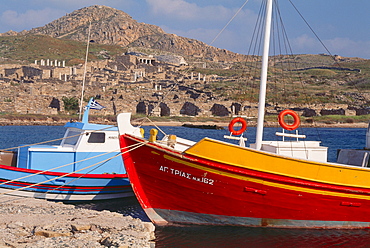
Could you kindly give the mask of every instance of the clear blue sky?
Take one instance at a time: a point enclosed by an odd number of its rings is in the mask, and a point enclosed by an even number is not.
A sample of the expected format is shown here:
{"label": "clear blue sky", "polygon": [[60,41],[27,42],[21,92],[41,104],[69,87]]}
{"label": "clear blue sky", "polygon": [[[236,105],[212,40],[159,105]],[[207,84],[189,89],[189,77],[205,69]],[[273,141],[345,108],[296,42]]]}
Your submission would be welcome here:
{"label": "clear blue sky", "polygon": [[[210,44],[217,34],[243,4],[246,0],[112,0],[0,0],[1,5],[0,14],[0,33],[11,30],[20,31],[42,26],[75,10],[97,4],[112,7],[124,11],[133,17],[137,21],[160,26],[167,32],[190,38],[194,38]],[[291,0],[299,10],[331,53],[351,57],[360,57],[370,59],[370,0]],[[230,25],[212,45],[240,53],[247,53],[250,40],[261,0],[250,0]],[[293,9],[288,0],[279,0],[281,13],[282,12],[289,39],[293,48],[293,53],[326,53],[325,49],[319,44],[315,37]]]}

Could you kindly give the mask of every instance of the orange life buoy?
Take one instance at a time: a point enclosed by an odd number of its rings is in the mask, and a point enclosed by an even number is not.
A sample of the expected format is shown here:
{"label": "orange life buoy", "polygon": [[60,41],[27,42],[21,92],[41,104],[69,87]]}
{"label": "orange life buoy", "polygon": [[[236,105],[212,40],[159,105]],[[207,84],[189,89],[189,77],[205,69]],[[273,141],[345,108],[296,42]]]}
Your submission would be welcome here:
{"label": "orange life buoy", "polygon": [[[298,128],[300,124],[300,119],[298,115],[295,111],[288,109],[281,111],[278,116],[278,121],[281,127],[287,130],[294,130]],[[292,116],[294,121],[293,124],[289,125],[285,122],[284,118],[286,115],[290,115]]]}
{"label": "orange life buoy", "polygon": [[[231,134],[236,135],[241,135],[247,128],[247,124],[246,120],[242,119],[244,118],[238,117],[236,118],[234,118],[230,123],[228,127],[228,128],[231,133]],[[242,125],[240,130],[234,130],[234,125],[238,122],[242,124]]]}

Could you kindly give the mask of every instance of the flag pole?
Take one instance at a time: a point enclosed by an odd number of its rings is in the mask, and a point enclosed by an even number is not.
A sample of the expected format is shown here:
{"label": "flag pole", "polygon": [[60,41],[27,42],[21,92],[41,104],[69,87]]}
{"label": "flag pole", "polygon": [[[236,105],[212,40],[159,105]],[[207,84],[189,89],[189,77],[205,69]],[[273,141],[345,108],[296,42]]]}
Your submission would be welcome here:
{"label": "flag pole", "polygon": [[85,58],[84,71],[83,76],[82,89],[80,103],[79,117],[79,121],[81,121],[82,110],[83,106],[83,102],[85,86],[86,76],[87,67],[88,55],[90,39],[91,25],[91,19],[89,22],[88,36],[87,43],[86,55]]}

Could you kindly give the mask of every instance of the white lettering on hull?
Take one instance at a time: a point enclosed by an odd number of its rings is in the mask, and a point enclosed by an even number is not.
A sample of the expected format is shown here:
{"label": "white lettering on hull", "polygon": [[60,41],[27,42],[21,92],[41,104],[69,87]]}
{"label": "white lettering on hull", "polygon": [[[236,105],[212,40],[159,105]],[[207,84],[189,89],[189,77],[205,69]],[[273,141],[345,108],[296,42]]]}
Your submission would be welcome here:
{"label": "white lettering on hull", "polygon": [[170,174],[188,179],[203,183],[211,185],[214,185],[214,180],[206,177],[205,176],[201,177],[197,177],[190,174],[192,173],[189,173],[179,170],[171,168],[166,167],[164,166],[160,166],[159,170],[166,173],[170,173]]}

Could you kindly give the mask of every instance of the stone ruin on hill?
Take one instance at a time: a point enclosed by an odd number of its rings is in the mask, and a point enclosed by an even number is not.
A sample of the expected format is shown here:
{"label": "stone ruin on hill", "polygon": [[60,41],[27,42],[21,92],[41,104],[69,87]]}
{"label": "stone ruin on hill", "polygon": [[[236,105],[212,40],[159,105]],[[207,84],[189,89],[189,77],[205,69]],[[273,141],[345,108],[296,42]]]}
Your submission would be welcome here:
{"label": "stone ruin on hill", "polygon": [[[256,105],[219,98],[207,87],[211,82],[219,80],[217,76],[201,75],[194,75],[185,64],[171,64],[169,60],[165,62],[157,60],[154,56],[125,54],[112,60],[89,62],[87,68],[85,92],[85,98],[94,97],[106,108],[101,111],[93,111],[93,114],[106,115],[114,115],[120,112],[129,112],[147,115],[166,116],[221,116],[243,115],[257,117]],[[71,66],[65,66],[64,61],[48,60],[42,60],[26,66],[14,65],[0,65],[0,107],[2,112],[28,114],[56,115],[60,113],[74,113],[78,110],[65,110],[63,99],[68,98],[80,99],[83,77],[83,65]],[[369,114],[369,109],[351,108],[344,104],[323,104],[305,108],[296,108],[303,116],[310,117],[317,115],[337,114],[350,116],[354,115]],[[277,110],[272,106],[267,107],[267,113],[277,114]],[[287,108],[294,108],[298,106],[283,106]]]}

